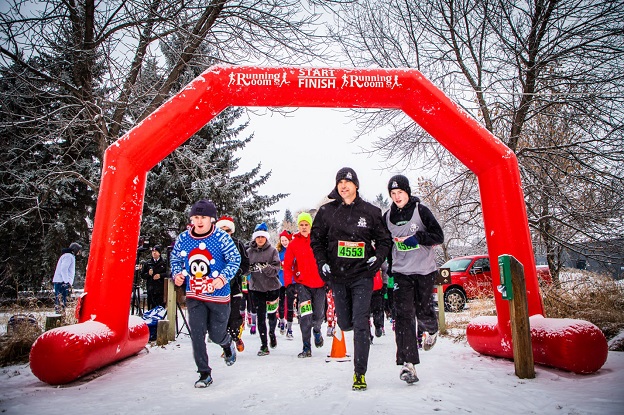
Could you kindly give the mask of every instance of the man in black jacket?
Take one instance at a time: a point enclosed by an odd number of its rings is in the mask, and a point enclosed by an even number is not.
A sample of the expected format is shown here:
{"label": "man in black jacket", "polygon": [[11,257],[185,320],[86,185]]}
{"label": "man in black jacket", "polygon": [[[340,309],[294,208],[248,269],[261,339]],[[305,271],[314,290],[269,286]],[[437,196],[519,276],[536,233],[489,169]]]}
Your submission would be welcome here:
{"label": "man in black jacket", "polygon": [[342,331],[354,330],[354,390],[366,390],[365,376],[370,346],[370,333],[369,322],[371,297],[373,289],[373,276],[380,268],[389,252],[392,242],[388,231],[383,223],[380,209],[360,198],[358,193],[359,183],[355,170],[349,168],[341,168],[336,175],[336,186],[328,196],[332,201],[320,207],[313,224],[311,232],[311,244],[321,277],[328,282],[333,291],[338,324]]}
{"label": "man in black jacket", "polygon": [[141,273],[141,278],[146,281],[148,309],[165,305],[164,294],[164,289],[165,279],[168,275],[166,262],[161,258],[161,248],[159,245],[155,245],[151,250],[152,258],[144,263]]}
{"label": "man in black jacket", "polygon": [[419,358],[415,317],[418,323],[418,337],[422,339],[424,349],[428,350],[435,344],[438,330],[438,322],[432,299],[432,294],[437,274],[434,246],[443,243],[444,237],[441,227],[429,209],[420,203],[419,199],[412,195],[408,179],[402,175],[396,175],[389,180],[388,189],[393,202],[389,211],[384,214],[384,221],[394,241],[389,259],[389,272],[394,278],[395,333],[397,348],[396,359],[397,365],[403,365],[400,374],[400,378],[410,384],[419,381],[414,365],[419,364]]}

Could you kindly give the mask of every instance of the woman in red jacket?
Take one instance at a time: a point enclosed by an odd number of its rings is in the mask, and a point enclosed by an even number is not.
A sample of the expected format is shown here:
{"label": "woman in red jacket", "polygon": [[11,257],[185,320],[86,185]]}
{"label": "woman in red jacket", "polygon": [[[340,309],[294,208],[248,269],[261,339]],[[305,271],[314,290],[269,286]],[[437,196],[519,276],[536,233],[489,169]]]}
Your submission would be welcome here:
{"label": "woman in red jacket", "polygon": [[310,234],[312,222],[312,218],[309,213],[303,212],[297,218],[299,232],[295,234],[286,251],[284,262],[284,279],[290,281],[293,277],[297,285],[297,296],[300,315],[300,326],[302,334],[303,350],[297,357],[302,358],[311,357],[311,330],[314,337],[314,343],[317,348],[323,347],[324,342],[321,332],[321,326],[324,320],[325,308],[325,284],[318,272],[318,267],[310,243]]}

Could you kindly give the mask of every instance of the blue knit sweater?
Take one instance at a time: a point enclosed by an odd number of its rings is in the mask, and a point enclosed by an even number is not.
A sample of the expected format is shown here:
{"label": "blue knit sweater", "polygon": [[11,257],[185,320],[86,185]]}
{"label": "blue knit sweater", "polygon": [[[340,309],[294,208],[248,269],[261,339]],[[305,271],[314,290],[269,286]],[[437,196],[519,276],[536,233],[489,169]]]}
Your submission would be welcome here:
{"label": "blue knit sweater", "polygon": [[[192,298],[203,301],[225,303],[230,302],[230,286],[229,281],[235,276],[240,264],[241,258],[237,248],[230,236],[225,232],[213,226],[212,231],[200,238],[192,235],[191,230],[187,230],[178,236],[170,256],[171,260],[171,274],[174,278],[178,273],[182,273],[185,277],[186,294],[187,298]],[[210,293],[210,286],[215,278],[224,278],[224,286]]]}

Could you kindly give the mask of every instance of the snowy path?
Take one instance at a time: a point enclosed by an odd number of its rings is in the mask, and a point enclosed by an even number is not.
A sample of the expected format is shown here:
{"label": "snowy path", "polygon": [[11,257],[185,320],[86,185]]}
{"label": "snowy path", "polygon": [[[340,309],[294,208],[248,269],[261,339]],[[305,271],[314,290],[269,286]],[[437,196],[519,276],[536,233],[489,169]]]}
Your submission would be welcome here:
{"label": "snowy path", "polygon": [[[624,414],[624,353],[611,351],[605,365],[597,374],[582,376],[536,365],[537,379],[523,381],[515,376],[513,362],[479,355],[466,345],[442,337],[432,351],[421,353],[421,364],[417,367],[420,381],[410,387],[398,379],[399,367],[394,364],[395,345],[393,333],[386,322],[387,335],[376,339],[371,347],[367,377],[368,391],[356,392],[351,390],[353,363],[326,363],[325,358],[331,349],[331,339],[326,339],[323,349],[313,349],[313,358],[300,360],[296,356],[301,350],[299,327],[295,326],[295,341],[288,341],[278,334],[278,347],[268,356],[258,358],[259,337],[245,333],[246,350],[238,355],[238,363],[228,368],[219,357],[221,348],[209,343],[209,353],[213,370],[214,384],[206,389],[193,389],[196,376],[189,337],[183,334],[176,341],[162,348],[149,346],[138,355],[72,384],[54,388],[33,377],[27,364],[0,369],[0,414],[161,414],[165,413],[210,414],[280,414],[287,413],[310,414],[395,414],[418,413],[464,414]],[[352,333],[346,333],[347,351],[352,352]]]}

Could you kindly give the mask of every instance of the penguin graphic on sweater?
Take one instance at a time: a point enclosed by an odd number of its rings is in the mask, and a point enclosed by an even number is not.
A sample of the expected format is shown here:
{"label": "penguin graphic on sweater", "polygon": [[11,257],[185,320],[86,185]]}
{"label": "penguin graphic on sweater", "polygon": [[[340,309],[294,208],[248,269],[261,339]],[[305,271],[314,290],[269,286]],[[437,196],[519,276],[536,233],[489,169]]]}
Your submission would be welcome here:
{"label": "penguin graphic on sweater", "polygon": [[[189,253],[187,257],[187,267],[182,272],[185,277],[189,275],[186,269],[190,269],[190,276],[189,280],[190,284],[190,290],[199,296],[202,292],[214,293],[213,280],[220,274],[216,270],[211,272],[211,265],[215,265],[215,261],[210,253],[207,249],[205,243],[200,243],[200,245]],[[185,254],[183,251],[182,256]]]}

